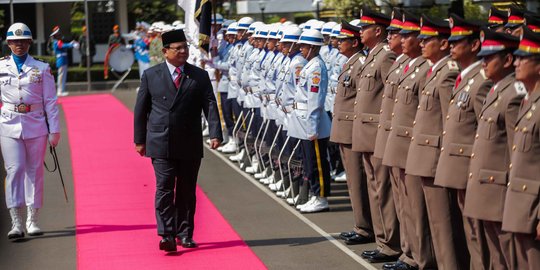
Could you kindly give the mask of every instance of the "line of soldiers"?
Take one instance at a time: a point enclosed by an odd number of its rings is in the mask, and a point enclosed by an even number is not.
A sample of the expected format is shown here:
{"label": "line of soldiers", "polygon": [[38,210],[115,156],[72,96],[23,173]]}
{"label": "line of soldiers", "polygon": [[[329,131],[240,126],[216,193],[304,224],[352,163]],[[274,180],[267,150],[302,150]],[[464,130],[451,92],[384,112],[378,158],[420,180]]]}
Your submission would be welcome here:
{"label": "line of soldiers", "polygon": [[330,181],[335,159],[328,156],[336,149],[344,167],[354,218],[353,231],[340,233],[340,238],[350,245],[376,241],[377,249],[364,251],[361,255],[372,263],[385,262],[384,269],[540,269],[540,179],[540,111],[535,111],[540,102],[540,16],[514,7],[507,12],[492,8],[488,23],[466,20],[454,14],[445,20],[394,9],[391,17],[364,7],[360,19],[339,24],[312,20],[298,26],[291,23],[265,25],[245,16],[222,32],[223,39],[211,64],[222,74],[217,89],[229,142],[219,150],[225,153],[236,153],[229,157],[304,214],[329,210]]}

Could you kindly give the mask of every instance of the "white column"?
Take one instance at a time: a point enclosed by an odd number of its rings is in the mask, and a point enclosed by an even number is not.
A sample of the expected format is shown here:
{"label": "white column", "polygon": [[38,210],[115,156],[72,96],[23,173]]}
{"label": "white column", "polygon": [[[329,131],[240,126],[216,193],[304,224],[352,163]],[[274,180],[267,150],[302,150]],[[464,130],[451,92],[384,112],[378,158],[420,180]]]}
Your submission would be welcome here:
{"label": "white column", "polygon": [[127,33],[129,32],[128,19],[128,15],[127,0],[118,0],[118,18],[120,30],[120,33]]}
{"label": "white column", "polygon": [[42,48],[41,44],[42,45],[46,42],[45,37],[45,32],[44,26],[45,28],[44,17],[44,12],[43,3],[36,3],[36,28],[35,30],[37,35],[36,38],[37,54],[39,55],[43,55]]}

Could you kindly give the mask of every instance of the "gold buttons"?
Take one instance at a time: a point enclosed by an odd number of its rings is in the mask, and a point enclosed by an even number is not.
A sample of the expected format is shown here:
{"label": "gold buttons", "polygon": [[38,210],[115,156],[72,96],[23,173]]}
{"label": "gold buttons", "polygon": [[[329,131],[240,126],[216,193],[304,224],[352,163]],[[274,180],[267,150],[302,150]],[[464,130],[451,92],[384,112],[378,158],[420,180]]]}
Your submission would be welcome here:
{"label": "gold buttons", "polygon": [[471,179],[473,177],[473,173],[470,173],[469,175],[469,179]]}
{"label": "gold buttons", "polygon": [[421,91],[422,96],[425,92],[426,91]]}
{"label": "gold buttons", "polygon": [[380,123],[378,126],[379,130],[381,127]]}
{"label": "gold buttons", "polygon": [[475,137],[475,139],[478,139],[479,138],[479,134],[476,134]]}
{"label": "gold buttons", "polygon": [[493,120],[490,116],[488,119],[489,124],[490,123],[494,122],[493,121]]}
{"label": "gold buttons", "polygon": [[429,140],[427,138],[425,141],[426,144],[429,144]]}
{"label": "gold buttons", "polygon": [[510,163],[508,167],[510,168],[508,169],[512,169],[512,163]]}
{"label": "gold buttons", "polygon": [[489,182],[494,182],[494,177],[492,176],[489,177]]}
{"label": "gold buttons", "polygon": [[515,151],[517,147],[516,145],[513,145],[512,148],[513,151]]}
{"label": "gold buttons", "polygon": [[356,102],[355,100],[354,105],[357,105],[357,101]]}
{"label": "gold buttons", "polygon": [[447,114],[446,119],[449,120],[450,116],[448,115]]}
{"label": "gold buttons", "polygon": [[528,132],[528,131],[527,127],[523,127],[522,129],[522,133],[523,131],[524,133]]}
{"label": "gold buttons", "polygon": [[444,147],[442,147],[441,150],[441,152],[444,152]]}
{"label": "gold buttons", "polygon": [[405,131],[405,134],[408,135],[409,135],[409,131]]}
{"label": "gold buttons", "polygon": [[392,130],[394,128],[390,127],[389,130]]}
{"label": "gold buttons", "polygon": [[357,119],[357,115],[354,115],[354,119]]}
{"label": "gold buttons", "polygon": [[420,104],[419,106],[417,106],[418,111],[421,107]]}
{"label": "gold buttons", "polygon": [[443,131],[442,134],[443,136],[446,135],[446,131]]}
{"label": "gold buttons", "polygon": [[518,132],[519,131],[519,127],[515,127],[515,132]]}
{"label": "gold buttons", "polygon": [[523,191],[526,191],[527,190],[527,186],[525,185],[523,185],[522,188]]}
{"label": "gold buttons", "polygon": [[347,114],[345,118],[348,119],[349,119],[349,116]]}
{"label": "gold buttons", "polygon": [[383,110],[380,110],[381,115],[383,112]]}
{"label": "gold buttons", "polygon": [[395,113],[392,113],[391,116],[394,117],[395,115]]}
{"label": "gold buttons", "polygon": [[369,117],[369,120],[372,121],[373,121],[373,117]]}
{"label": "gold buttons", "polygon": [[385,98],[385,95],[383,93],[382,98]]}
{"label": "gold buttons", "polygon": [[461,153],[462,155],[464,151],[461,147],[459,150],[460,155]]}
{"label": "gold buttons", "polygon": [[452,99],[450,102],[450,104],[454,104],[454,100]]}
{"label": "gold buttons", "polygon": [[416,121],[413,121],[413,126],[416,125]]}
{"label": "gold buttons", "polygon": [[397,97],[394,101],[396,104],[398,101]]}
{"label": "gold buttons", "polygon": [[424,94],[426,95],[430,95],[430,92],[428,91]]}
{"label": "gold buttons", "polygon": [[411,141],[414,141],[414,137],[411,137]]}
{"label": "gold buttons", "polygon": [[473,152],[471,155],[472,160],[474,158],[475,154]]}

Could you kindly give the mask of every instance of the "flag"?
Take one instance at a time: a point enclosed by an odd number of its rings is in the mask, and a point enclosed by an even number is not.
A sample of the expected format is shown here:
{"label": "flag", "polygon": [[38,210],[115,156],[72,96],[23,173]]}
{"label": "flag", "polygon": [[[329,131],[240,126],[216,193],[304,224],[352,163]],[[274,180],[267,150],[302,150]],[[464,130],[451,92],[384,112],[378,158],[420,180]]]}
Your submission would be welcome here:
{"label": "flag", "polygon": [[199,48],[203,49],[208,54],[210,41],[211,29],[212,3],[210,0],[178,0],[178,5],[185,11],[185,33],[190,42],[196,42]]}

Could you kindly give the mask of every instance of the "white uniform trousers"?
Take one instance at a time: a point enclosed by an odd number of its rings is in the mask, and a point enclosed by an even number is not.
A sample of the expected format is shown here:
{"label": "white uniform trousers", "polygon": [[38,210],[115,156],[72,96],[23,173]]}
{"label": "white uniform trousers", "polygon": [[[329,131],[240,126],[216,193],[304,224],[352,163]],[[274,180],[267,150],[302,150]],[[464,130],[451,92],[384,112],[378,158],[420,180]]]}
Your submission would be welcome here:
{"label": "white uniform trousers", "polygon": [[57,79],[57,94],[63,93],[66,92],[65,87],[66,82],[67,78],[68,65],[64,65],[60,67],[59,67],[57,71],[58,72]]}
{"label": "white uniform trousers", "polygon": [[25,205],[35,208],[41,208],[43,204],[44,158],[47,144],[47,135],[30,139],[18,139],[0,136],[0,145],[7,174],[5,182],[5,195],[7,208],[21,207]]}

